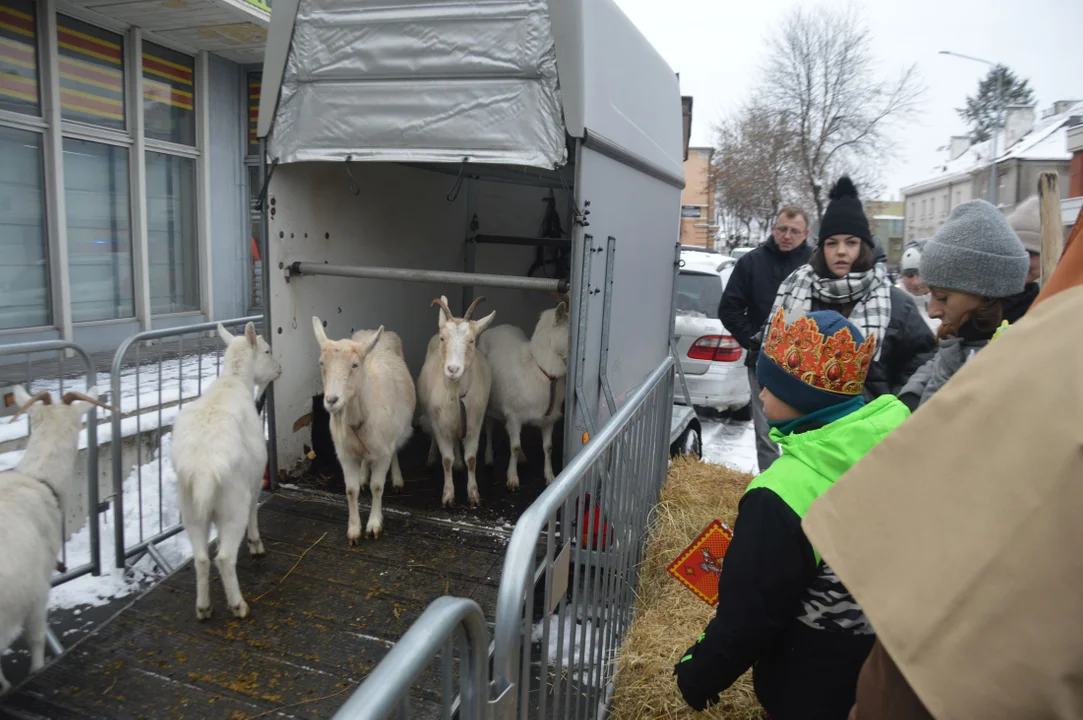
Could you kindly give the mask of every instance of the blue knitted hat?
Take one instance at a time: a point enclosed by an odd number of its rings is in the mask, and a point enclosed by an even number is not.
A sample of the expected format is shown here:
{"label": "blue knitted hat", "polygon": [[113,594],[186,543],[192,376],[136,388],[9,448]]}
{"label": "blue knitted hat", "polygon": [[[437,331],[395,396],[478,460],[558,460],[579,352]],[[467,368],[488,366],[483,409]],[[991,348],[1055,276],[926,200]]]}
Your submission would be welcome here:
{"label": "blue knitted hat", "polygon": [[859,329],[836,311],[816,311],[801,316],[788,326],[785,322],[783,310],[779,308],[771,322],[756,367],[758,381],[783,402],[806,415],[847,401],[861,395],[864,383],[875,349],[875,337],[865,338]]}

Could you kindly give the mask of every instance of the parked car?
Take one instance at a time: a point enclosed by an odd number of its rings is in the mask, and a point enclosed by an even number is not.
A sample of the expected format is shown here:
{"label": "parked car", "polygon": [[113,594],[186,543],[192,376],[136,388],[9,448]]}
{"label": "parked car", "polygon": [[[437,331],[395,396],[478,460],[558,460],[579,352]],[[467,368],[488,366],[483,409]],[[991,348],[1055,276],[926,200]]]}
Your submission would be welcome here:
{"label": "parked car", "polygon": [[[729,413],[740,419],[748,419],[750,415],[750,388],[744,363],[745,351],[727,331],[718,316],[718,308],[725,285],[731,275],[736,261],[731,257],[712,252],[681,250],[681,263],[676,286],[677,295],[675,324],[676,346],[693,406]],[[678,383],[675,393],[675,402],[686,403],[683,392]]]}
{"label": "parked car", "polygon": [[744,255],[751,251],[751,250],[755,248],[749,247],[741,247],[731,250],[730,257],[735,261],[740,259]]}

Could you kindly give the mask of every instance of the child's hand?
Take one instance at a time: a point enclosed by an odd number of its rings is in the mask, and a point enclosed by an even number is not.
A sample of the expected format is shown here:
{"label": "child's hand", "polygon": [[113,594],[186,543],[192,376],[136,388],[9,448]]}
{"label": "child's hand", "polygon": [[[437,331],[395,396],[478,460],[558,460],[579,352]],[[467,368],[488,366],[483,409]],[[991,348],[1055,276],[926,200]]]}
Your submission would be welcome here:
{"label": "child's hand", "polygon": [[682,656],[680,661],[675,665],[673,673],[677,678],[677,684],[683,698],[690,707],[697,711],[704,711],[709,705],[719,702],[720,694],[716,691],[711,694],[705,689],[714,684],[710,679],[701,677],[702,669],[697,666],[694,655],[697,645],[693,645]]}

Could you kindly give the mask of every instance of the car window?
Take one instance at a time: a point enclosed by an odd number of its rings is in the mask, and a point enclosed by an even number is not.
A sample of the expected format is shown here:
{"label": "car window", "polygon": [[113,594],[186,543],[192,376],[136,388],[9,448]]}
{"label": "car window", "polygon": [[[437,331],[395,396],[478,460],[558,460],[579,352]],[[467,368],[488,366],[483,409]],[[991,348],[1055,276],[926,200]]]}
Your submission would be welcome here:
{"label": "car window", "polygon": [[711,318],[716,318],[723,290],[721,279],[717,274],[710,274],[686,272],[680,272],[677,278],[676,293],[677,291],[676,309],[677,315]]}

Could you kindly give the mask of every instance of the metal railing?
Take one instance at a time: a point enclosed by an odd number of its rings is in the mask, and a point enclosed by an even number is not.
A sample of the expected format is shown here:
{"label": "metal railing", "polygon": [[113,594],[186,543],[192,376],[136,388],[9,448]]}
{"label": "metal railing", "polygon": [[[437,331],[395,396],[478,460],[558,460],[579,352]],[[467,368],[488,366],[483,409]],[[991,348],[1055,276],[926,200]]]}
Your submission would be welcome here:
{"label": "metal railing", "polygon": [[[67,390],[88,390],[97,384],[96,373],[91,356],[81,347],[68,341],[44,341],[0,346],[0,356],[26,355],[26,381],[23,386],[31,395],[44,389],[61,396]],[[85,417],[86,439],[86,482],[85,515],[88,540],[86,558],[75,556],[76,565],[69,567],[69,545],[72,538],[68,537],[67,513],[75,498],[75,493],[69,493],[68,500],[62,508],[62,540],[60,561],[64,569],[53,576],[52,583],[54,587],[70,580],[89,574],[99,575],[101,567],[99,524],[98,520],[99,496],[97,410],[93,405]],[[57,382],[50,381],[36,378],[34,370],[34,356],[54,352],[58,357]],[[86,385],[82,388],[73,388],[70,379],[65,379],[65,356],[70,350],[81,362]]]}
{"label": "metal railing", "polygon": [[[649,513],[658,501],[667,466],[675,362],[668,356],[517,522],[505,556],[499,589],[494,638],[492,682],[486,664],[472,660],[459,668],[461,703],[457,715],[464,720],[510,720],[514,718],[595,718],[608,706],[615,669],[615,656],[632,617],[640,562],[646,541]],[[433,602],[335,717],[341,720],[386,718],[391,711],[401,709],[417,676],[463,624],[479,622],[467,599],[443,597]],[[484,644],[484,634],[475,630],[470,652]],[[473,699],[478,691],[491,700],[479,704]],[[444,718],[450,709],[445,682]]]}
{"label": "metal railing", "polygon": [[[173,568],[156,546],[182,530],[179,507],[169,487],[174,480],[164,431],[185,403],[195,400],[219,376],[225,348],[217,333],[218,322],[234,334],[249,321],[262,325],[262,314],[244,317],[139,333],[129,338],[117,349],[112,362],[110,379],[112,404],[121,411],[112,415],[112,497],[114,512],[114,545],[116,566],[123,569],[130,558],[146,553],[167,573]],[[125,462],[125,449],[131,444],[135,462]]]}
{"label": "metal railing", "polygon": [[459,647],[459,696],[458,710],[460,718],[479,718],[485,715],[487,703],[487,656],[489,641],[484,616],[478,604],[474,600],[444,596],[434,601],[417,620],[334,716],[332,720],[383,720],[389,717],[405,720],[411,717],[409,690],[426,666],[439,652],[441,669],[441,718],[448,720],[452,717],[454,701],[455,646]]}

